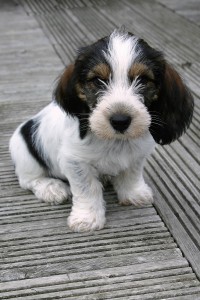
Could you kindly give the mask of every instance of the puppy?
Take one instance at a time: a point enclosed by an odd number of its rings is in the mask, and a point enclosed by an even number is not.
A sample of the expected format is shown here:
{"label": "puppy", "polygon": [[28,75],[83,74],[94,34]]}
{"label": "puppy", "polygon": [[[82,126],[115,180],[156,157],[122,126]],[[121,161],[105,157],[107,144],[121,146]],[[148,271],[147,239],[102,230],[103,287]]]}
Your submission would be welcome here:
{"label": "puppy", "polygon": [[143,167],[146,159],[153,149],[156,143],[163,145],[168,144],[180,137],[189,125],[191,121],[193,109],[193,98],[176,71],[165,60],[162,53],[152,48],[143,40],[130,33],[123,33],[115,30],[111,35],[101,39],[91,45],[81,49],[74,64],[68,66],[61,77],[54,92],[53,101],[33,118],[19,126],[14,133],[10,142],[10,150],[21,188],[32,190],[37,198],[51,204],[59,204],[72,195],[73,204],[71,213],[68,219],[68,226],[75,231],[88,231],[102,229],[105,223],[105,203],[103,198],[101,176],[108,176],[117,194],[120,204],[140,206],[147,205],[153,201],[152,191],[143,178]]}

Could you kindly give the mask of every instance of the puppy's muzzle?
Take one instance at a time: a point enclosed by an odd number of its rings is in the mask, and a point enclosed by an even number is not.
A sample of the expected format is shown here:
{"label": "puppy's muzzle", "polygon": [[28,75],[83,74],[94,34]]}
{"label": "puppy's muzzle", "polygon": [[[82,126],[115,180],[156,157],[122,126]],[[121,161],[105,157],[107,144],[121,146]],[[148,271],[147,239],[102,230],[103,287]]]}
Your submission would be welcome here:
{"label": "puppy's muzzle", "polygon": [[121,133],[124,133],[128,128],[130,124],[132,119],[129,115],[119,114],[115,114],[110,117],[110,122],[113,128],[117,131]]}

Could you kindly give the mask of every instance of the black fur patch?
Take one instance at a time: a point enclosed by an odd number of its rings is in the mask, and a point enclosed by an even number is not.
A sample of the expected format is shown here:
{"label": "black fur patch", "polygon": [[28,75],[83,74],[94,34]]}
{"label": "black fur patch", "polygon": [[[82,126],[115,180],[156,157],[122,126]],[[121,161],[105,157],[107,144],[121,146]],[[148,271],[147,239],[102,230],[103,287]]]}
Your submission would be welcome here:
{"label": "black fur patch", "polygon": [[39,124],[39,122],[37,122],[31,119],[24,124],[21,129],[21,133],[27,145],[29,151],[32,155],[37,161],[40,165],[46,169],[48,169],[47,163],[43,157],[41,150],[40,150],[36,147],[35,138]]}
{"label": "black fur patch", "polygon": [[163,75],[161,84],[157,100],[152,102],[148,108],[153,120],[154,117],[156,122],[152,122],[150,127],[150,131],[156,142],[162,145],[169,144],[179,138],[186,130],[189,126],[191,122],[193,113],[194,101],[192,96],[189,90],[173,67],[166,63],[165,70]]}
{"label": "black fur patch", "polygon": [[163,56],[162,52],[156,50],[149,46],[144,40],[140,39],[137,47],[141,54],[139,57],[145,65],[147,65],[154,75],[154,80],[144,88],[143,92],[145,103],[152,120],[149,130],[156,142],[162,145],[169,144],[180,137],[186,130],[188,128],[192,118],[194,102],[191,94],[179,75],[174,68],[167,63]]}

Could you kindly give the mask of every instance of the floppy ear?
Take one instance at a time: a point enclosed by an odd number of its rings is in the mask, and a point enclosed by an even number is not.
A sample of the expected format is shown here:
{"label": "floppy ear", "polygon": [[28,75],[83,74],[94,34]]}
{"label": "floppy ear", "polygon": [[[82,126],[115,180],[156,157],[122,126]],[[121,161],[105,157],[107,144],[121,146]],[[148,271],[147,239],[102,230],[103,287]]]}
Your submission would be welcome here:
{"label": "floppy ear", "polygon": [[192,118],[194,102],[191,94],[188,89],[183,82],[181,78],[174,68],[167,63],[165,63],[164,77],[163,76],[157,100],[153,101],[148,108],[149,112],[152,117],[152,122],[150,127],[150,131],[153,137],[156,142],[162,145],[168,144],[177,139],[182,135],[189,126]]}
{"label": "floppy ear", "polygon": [[57,85],[54,91],[54,98],[55,100],[62,109],[68,114],[79,119],[80,129],[80,136],[82,139],[86,135],[88,126],[88,122],[86,116],[89,112],[89,108],[87,104],[87,102],[80,98],[77,92],[76,87],[78,81],[75,70],[75,66],[76,65],[72,64],[67,67],[66,68],[58,81]]}
{"label": "floppy ear", "polygon": [[68,101],[68,86],[71,80],[74,69],[74,65],[72,64],[67,67],[66,68],[63,73],[59,79],[56,87],[54,91],[54,97],[56,101],[61,107],[65,109]]}

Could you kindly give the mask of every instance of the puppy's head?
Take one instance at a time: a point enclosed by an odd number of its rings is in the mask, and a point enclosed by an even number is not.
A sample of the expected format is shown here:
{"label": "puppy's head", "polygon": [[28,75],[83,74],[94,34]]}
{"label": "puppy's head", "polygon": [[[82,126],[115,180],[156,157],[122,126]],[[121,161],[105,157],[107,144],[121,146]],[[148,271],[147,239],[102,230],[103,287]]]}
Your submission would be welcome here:
{"label": "puppy's head", "polygon": [[165,60],[162,53],[150,47],[147,43],[130,33],[122,33],[115,31],[111,35],[100,40],[90,46],[81,49],[75,63],[66,68],[55,90],[55,99],[66,112],[74,116],[78,117],[80,124],[80,135],[82,139],[90,130],[97,136],[104,139],[124,139],[141,137],[149,130],[157,143],[163,144],[167,144],[178,138],[185,130],[188,127],[192,117],[193,107],[193,100],[191,95],[178,74]]}

